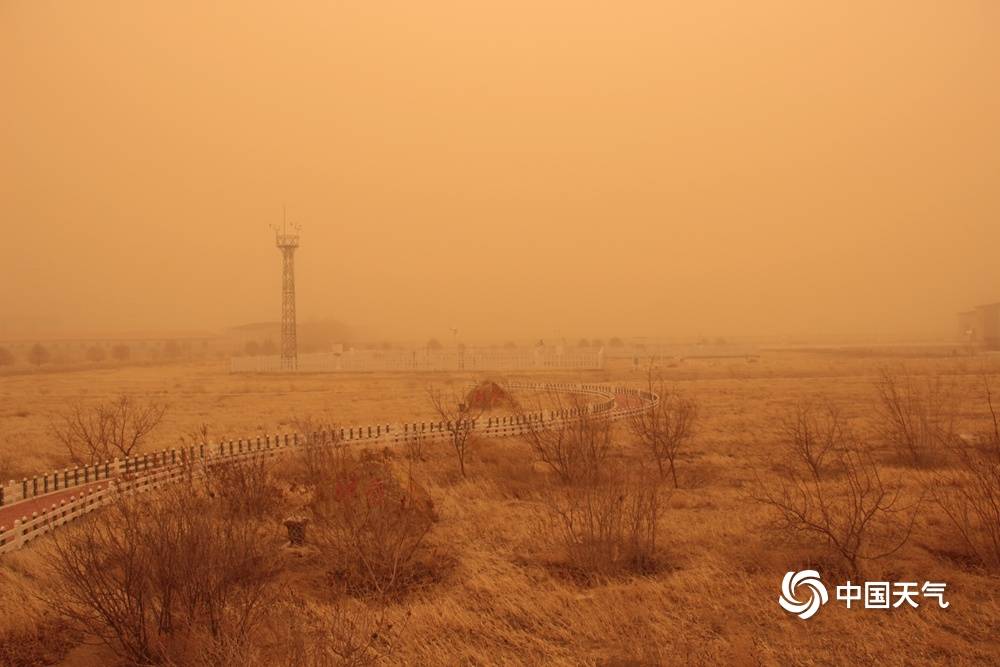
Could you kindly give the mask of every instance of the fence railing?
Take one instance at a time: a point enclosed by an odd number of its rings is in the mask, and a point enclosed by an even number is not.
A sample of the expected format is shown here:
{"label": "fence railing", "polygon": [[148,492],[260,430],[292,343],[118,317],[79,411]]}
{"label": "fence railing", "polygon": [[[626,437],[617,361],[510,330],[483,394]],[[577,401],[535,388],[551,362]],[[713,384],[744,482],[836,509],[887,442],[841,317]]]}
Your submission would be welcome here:
{"label": "fence railing", "polygon": [[13,520],[11,526],[0,525],[0,553],[16,549],[57,527],[82,516],[111,501],[115,493],[147,490],[172,481],[195,465],[206,466],[235,462],[259,455],[278,456],[302,447],[334,443],[391,446],[416,438],[424,441],[447,440],[456,428],[467,429],[489,438],[516,437],[540,428],[549,428],[566,421],[594,415],[619,421],[648,408],[660,400],[657,395],[643,390],[597,384],[558,383],[517,383],[507,385],[513,389],[572,393],[595,397],[599,400],[579,406],[494,416],[455,423],[442,420],[354,426],[304,433],[265,434],[251,437],[161,450],[91,465],[76,467],[10,482],[0,488],[0,510],[16,517],[18,506],[38,508]]}

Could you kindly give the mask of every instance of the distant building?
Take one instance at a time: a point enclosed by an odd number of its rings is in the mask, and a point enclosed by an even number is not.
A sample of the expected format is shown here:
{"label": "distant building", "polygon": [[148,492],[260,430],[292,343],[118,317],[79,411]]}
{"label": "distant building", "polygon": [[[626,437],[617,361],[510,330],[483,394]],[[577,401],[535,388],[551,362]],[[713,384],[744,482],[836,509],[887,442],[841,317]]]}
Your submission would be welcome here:
{"label": "distant building", "polygon": [[249,323],[231,327],[225,330],[223,334],[226,340],[230,342],[235,350],[242,351],[245,345],[250,342],[261,344],[268,340],[275,341],[280,340],[281,325],[279,321]]}
{"label": "distant building", "polygon": [[970,344],[983,347],[990,350],[1000,350],[1000,301],[990,304],[980,305],[971,310],[958,313],[958,323],[959,333],[962,339]]}
{"label": "distant building", "polygon": [[957,317],[958,325],[957,332],[959,336],[963,341],[972,342],[978,328],[976,324],[976,316],[977,314],[975,310],[970,310],[957,313]]}

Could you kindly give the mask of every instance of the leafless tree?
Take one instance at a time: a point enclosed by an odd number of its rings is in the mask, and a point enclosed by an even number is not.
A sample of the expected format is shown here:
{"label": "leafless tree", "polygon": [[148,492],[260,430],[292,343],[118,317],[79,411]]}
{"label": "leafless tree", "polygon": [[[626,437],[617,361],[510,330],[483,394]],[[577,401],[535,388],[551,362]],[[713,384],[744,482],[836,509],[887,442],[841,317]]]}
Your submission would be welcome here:
{"label": "leafless tree", "polygon": [[563,483],[585,483],[595,480],[600,474],[609,455],[613,448],[611,424],[604,416],[591,414],[586,400],[578,394],[565,395],[557,391],[550,391],[536,399],[533,403],[518,401],[515,415],[523,426],[522,438],[532,449],[540,460],[553,470]]}
{"label": "leafless tree", "polygon": [[50,421],[51,432],[66,449],[72,461],[78,464],[91,464],[117,457],[128,457],[138,452],[148,437],[161,423],[166,412],[166,406],[153,400],[144,400],[123,394],[113,400],[92,405],[77,403]]}
{"label": "leafless tree", "polygon": [[848,442],[848,428],[838,408],[832,402],[821,406],[804,403],[796,406],[791,416],[782,421],[780,428],[781,435],[789,447],[794,460],[805,466],[815,478],[819,478],[824,476],[837,450]]}
{"label": "leafless tree", "polygon": [[787,467],[784,477],[773,483],[766,483],[758,476],[756,488],[751,494],[754,499],[772,508],[775,514],[773,527],[791,534],[813,536],[838,554],[854,574],[861,573],[863,562],[887,557],[897,552],[909,539],[917,514],[919,498],[907,504],[900,483],[887,481],[870,452],[842,427],[837,433],[826,458],[833,460],[827,470],[836,468],[838,476],[824,474],[824,466],[812,465],[804,450],[793,442],[789,444],[793,461],[797,456],[800,464]]}
{"label": "leafless tree", "polygon": [[991,420],[989,427],[974,435],[969,441],[955,436],[949,440],[949,450],[954,459],[955,467],[935,474],[930,489],[931,499],[943,512],[974,559],[989,568],[1000,569],[1000,418],[994,405],[989,380],[984,377],[985,399]]}
{"label": "leafless tree", "polygon": [[629,424],[632,434],[655,462],[662,479],[669,471],[674,487],[678,487],[676,468],[678,456],[691,438],[697,417],[697,404],[693,401],[685,398],[676,391],[668,388],[664,380],[654,378],[652,366],[647,373],[647,391],[659,395],[659,401],[645,410],[637,412],[630,417]]}
{"label": "leafless tree", "polygon": [[907,373],[898,373],[888,368],[882,368],[875,385],[879,400],[879,434],[883,442],[896,451],[899,457],[914,466],[924,466],[932,462],[942,451],[943,445],[953,437],[953,399],[940,377],[917,378]]}
{"label": "leafless tree", "polygon": [[466,458],[476,439],[476,435],[474,429],[475,423],[484,412],[484,408],[470,405],[464,396],[453,394],[448,394],[429,386],[427,390],[429,399],[434,411],[439,418],[442,427],[448,435],[449,442],[455,452],[462,476],[466,477]]}

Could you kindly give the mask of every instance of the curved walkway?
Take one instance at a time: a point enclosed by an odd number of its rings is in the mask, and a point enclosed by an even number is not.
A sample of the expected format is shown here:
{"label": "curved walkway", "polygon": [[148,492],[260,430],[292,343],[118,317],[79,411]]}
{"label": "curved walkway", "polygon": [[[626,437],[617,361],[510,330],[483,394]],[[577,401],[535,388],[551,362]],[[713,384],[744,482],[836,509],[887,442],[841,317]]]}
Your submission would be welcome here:
{"label": "curved walkway", "polygon": [[6,485],[0,498],[0,553],[20,548],[32,540],[107,503],[114,490],[123,489],[142,491],[170,481],[184,473],[190,462],[233,462],[262,454],[279,455],[309,443],[339,442],[389,446],[411,439],[444,440],[456,428],[467,428],[489,438],[517,437],[530,428],[549,427],[585,416],[597,416],[613,420],[623,419],[656,403],[660,397],[645,391],[608,385],[564,383],[512,383],[510,388],[587,395],[598,399],[581,407],[488,417],[461,424],[441,422],[410,422],[396,425],[382,424],[353,427],[311,434],[286,433],[155,452],[128,459],[110,461],[103,464],[54,472]]}

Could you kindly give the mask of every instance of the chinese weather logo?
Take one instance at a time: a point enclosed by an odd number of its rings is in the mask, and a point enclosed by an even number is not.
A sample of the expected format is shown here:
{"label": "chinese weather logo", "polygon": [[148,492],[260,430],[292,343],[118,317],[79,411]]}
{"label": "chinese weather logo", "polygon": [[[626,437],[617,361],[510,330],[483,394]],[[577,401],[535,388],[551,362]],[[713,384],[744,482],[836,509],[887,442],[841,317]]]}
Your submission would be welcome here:
{"label": "chinese weather logo", "polygon": [[[836,602],[843,602],[847,609],[863,605],[863,609],[875,609],[888,610],[903,607],[917,608],[921,606],[919,600],[934,599],[941,610],[950,607],[950,602],[944,599],[947,583],[926,581],[918,588],[918,582],[865,581],[860,583],[852,583],[849,579],[845,584],[835,586]],[[779,603],[782,608],[804,620],[813,617],[829,600],[829,595],[816,570],[804,570],[798,572],[790,571],[785,574],[782,583],[782,592]],[[809,595],[808,599],[800,600],[800,595]]]}
{"label": "chinese weather logo", "polygon": [[[779,603],[782,608],[804,620],[810,618],[817,613],[821,606],[827,603],[829,598],[827,589],[821,581],[817,570],[804,570],[799,572],[790,571],[785,574],[782,583],[782,592]],[[801,601],[798,596],[800,589],[803,594],[808,594],[808,599]]]}

